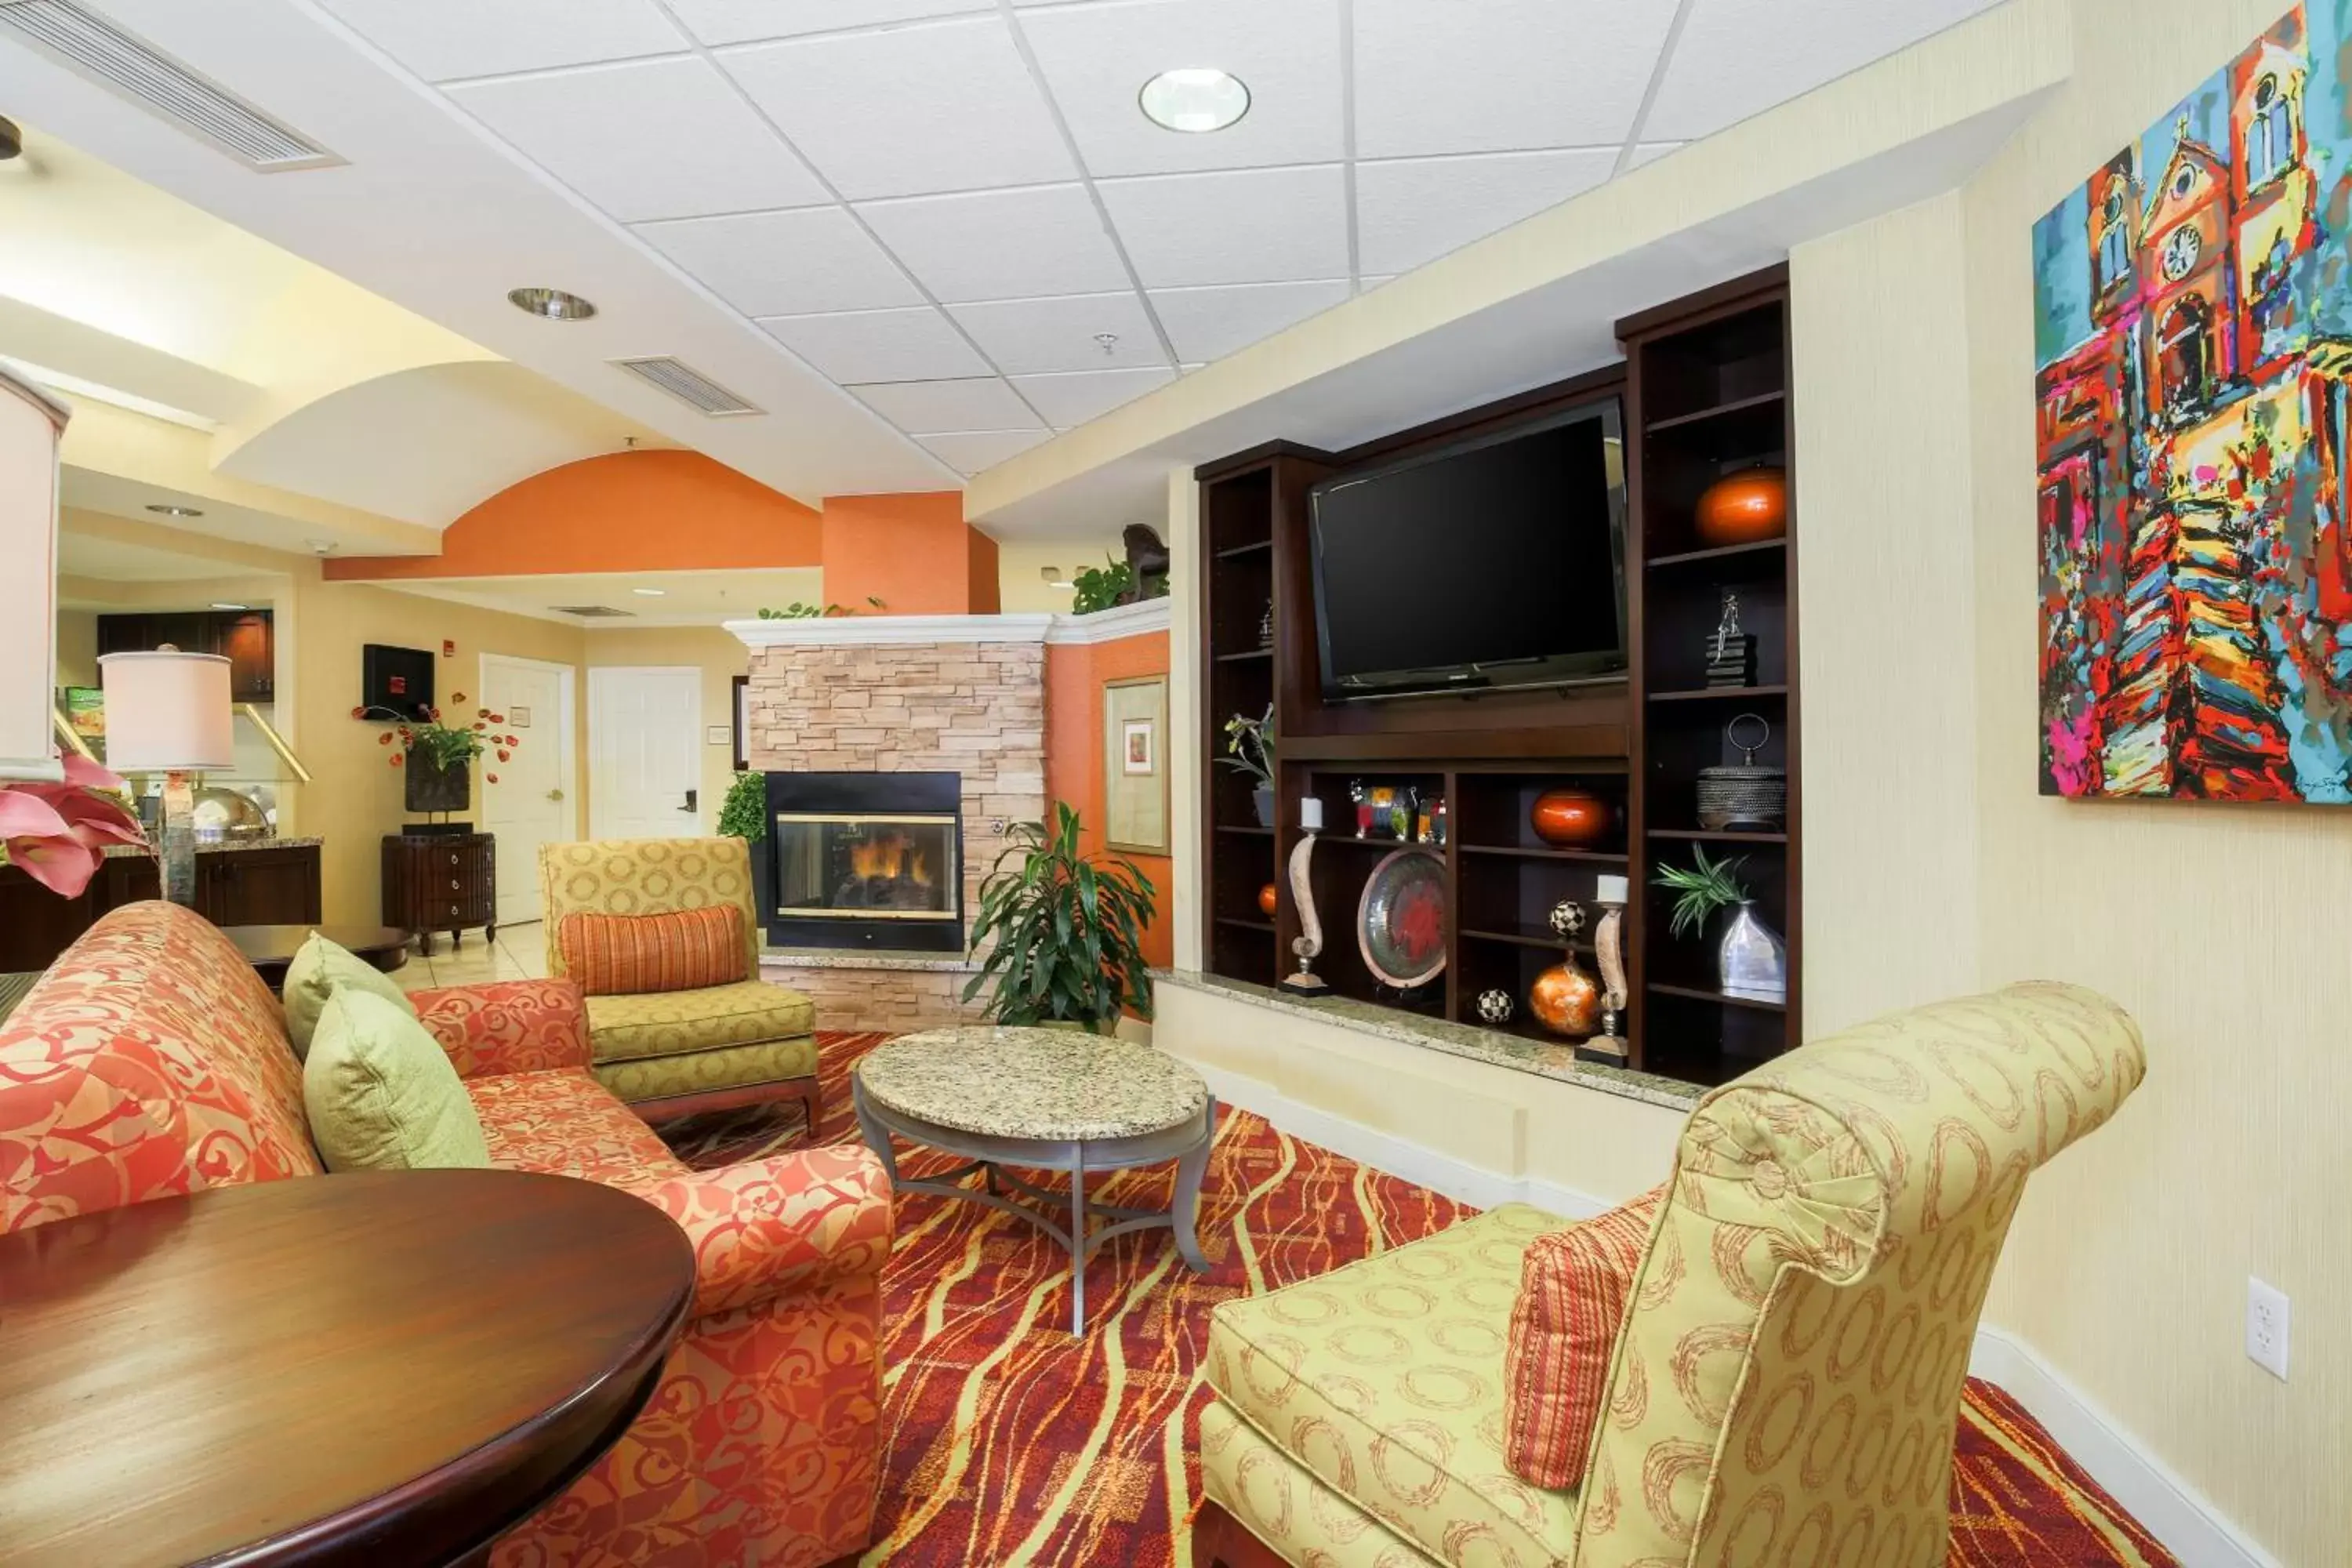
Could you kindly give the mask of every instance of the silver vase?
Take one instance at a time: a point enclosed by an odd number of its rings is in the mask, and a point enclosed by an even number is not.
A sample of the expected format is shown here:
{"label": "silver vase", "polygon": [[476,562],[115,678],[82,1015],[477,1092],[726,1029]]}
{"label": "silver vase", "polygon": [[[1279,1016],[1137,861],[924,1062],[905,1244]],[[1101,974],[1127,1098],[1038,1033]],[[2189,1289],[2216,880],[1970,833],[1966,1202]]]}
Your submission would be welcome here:
{"label": "silver vase", "polygon": [[1718,969],[1720,988],[1725,994],[1759,1001],[1785,1003],[1787,985],[1787,954],[1783,940],[1755,916],[1753,903],[1741,903],[1718,944]]}

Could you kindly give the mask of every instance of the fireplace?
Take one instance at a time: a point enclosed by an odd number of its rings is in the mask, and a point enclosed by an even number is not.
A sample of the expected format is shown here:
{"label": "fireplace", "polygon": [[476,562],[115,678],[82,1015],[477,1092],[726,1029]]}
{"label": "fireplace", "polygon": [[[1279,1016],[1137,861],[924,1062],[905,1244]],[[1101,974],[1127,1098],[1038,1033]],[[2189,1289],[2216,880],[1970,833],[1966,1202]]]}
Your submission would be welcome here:
{"label": "fireplace", "polygon": [[773,945],[961,953],[964,950],[961,794],[960,774],[951,773],[771,773],[768,776],[768,934]]}

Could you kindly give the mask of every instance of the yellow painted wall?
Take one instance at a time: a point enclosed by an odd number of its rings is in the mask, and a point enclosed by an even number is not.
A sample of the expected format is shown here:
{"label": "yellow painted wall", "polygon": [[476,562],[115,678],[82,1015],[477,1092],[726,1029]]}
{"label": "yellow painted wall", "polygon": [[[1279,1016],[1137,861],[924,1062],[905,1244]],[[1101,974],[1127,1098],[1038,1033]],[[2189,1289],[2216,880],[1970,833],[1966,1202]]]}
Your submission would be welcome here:
{"label": "yellow painted wall", "polygon": [[[588,667],[692,667],[701,669],[701,721],[706,730],[717,725],[730,729],[729,744],[701,743],[700,820],[704,833],[715,833],[721,805],[733,777],[732,718],[732,677],[749,673],[749,648],[732,635],[715,626],[701,627],[593,630],[585,633],[583,662]],[[581,775],[584,784],[587,775],[584,764]],[[585,700],[585,677],[581,685]]]}
{"label": "yellow painted wall", "polygon": [[58,687],[89,687],[97,685],[97,667],[96,611],[60,608],[57,613],[56,646]]}

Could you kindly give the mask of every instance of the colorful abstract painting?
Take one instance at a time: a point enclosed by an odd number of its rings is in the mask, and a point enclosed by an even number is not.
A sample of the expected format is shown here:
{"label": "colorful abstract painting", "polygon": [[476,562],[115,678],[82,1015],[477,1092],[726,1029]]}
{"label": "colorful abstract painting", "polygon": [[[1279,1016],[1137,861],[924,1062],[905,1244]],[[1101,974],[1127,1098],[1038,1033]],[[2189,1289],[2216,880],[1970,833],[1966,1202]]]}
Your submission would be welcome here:
{"label": "colorful abstract painting", "polygon": [[2344,512],[2352,448],[2352,105],[2347,105],[2352,0],[2310,0],[2287,15],[2094,174],[2036,226],[2042,786],[2045,795],[2352,803],[2352,543]]}

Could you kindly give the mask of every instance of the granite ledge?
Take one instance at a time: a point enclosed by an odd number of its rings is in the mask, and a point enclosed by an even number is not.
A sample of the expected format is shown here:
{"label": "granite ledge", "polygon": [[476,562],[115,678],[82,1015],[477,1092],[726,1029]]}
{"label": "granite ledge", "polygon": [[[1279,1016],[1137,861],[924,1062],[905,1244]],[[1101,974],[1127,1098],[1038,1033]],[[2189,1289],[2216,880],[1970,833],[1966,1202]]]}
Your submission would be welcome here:
{"label": "granite ledge", "polygon": [[1505,1033],[1410,1015],[1397,1010],[1337,997],[1318,1002],[1300,1001],[1264,985],[1192,971],[1154,969],[1154,982],[1261,1006],[1276,1012],[1328,1024],[1678,1111],[1688,1111],[1707,1090],[1700,1087],[1648,1074],[1575,1060],[1570,1045],[1549,1046]]}
{"label": "granite ledge", "polygon": [[864,970],[971,973],[980,972],[981,962],[961,954],[777,947],[762,946],[760,956],[761,964],[783,968]]}
{"label": "granite ledge", "polygon": [[[324,840],[320,837],[262,837],[198,840],[194,847],[199,856],[215,853],[310,847],[320,846]],[[146,847],[117,844],[106,846],[102,852],[105,858],[148,856],[157,852]]]}

